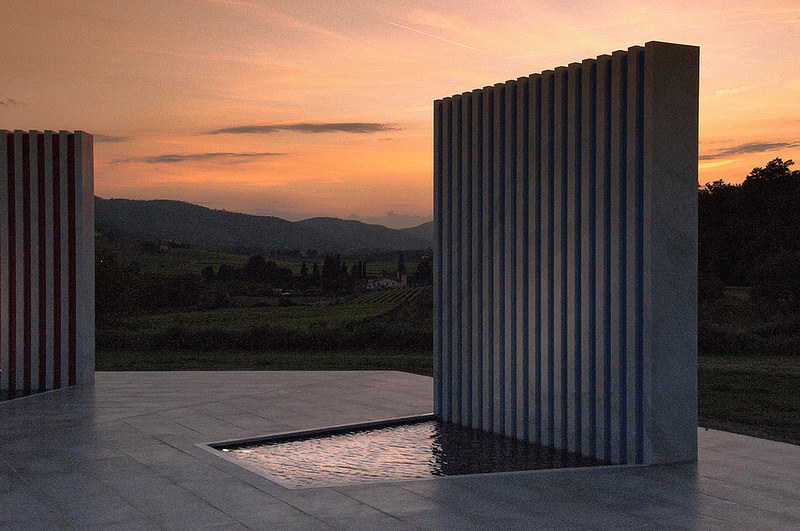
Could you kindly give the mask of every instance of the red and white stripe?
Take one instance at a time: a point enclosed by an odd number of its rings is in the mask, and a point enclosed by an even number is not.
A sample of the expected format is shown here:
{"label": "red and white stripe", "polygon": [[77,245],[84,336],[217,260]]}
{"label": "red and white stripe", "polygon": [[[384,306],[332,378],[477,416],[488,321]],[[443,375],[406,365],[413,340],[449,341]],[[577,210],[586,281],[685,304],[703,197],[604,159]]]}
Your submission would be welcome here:
{"label": "red and white stripe", "polygon": [[0,285],[0,389],[19,391],[53,389],[91,381],[94,367],[94,221],[92,136],[82,132],[0,131]]}

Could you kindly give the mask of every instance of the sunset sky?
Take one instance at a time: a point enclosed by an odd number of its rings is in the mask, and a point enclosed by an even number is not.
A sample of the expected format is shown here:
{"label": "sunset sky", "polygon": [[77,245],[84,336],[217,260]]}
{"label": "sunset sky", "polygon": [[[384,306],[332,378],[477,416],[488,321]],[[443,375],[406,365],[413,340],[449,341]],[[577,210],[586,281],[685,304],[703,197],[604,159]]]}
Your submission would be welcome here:
{"label": "sunset sky", "polygon": [[95,193],[101,197],[179,199],[211,207],[296,220],[321,215],[354,218],[399,227],[427,222],[432,213],[432,100],[656,39],[701,46],[699,181],[740,182],[754,166],[763,166],[775,156],[800,161],[800,5],[797,1],[568,1],[564,0],[518,1],[179,0],[159,1],[130,0],[0,0],[0,129],[79,129],[95,134]]}

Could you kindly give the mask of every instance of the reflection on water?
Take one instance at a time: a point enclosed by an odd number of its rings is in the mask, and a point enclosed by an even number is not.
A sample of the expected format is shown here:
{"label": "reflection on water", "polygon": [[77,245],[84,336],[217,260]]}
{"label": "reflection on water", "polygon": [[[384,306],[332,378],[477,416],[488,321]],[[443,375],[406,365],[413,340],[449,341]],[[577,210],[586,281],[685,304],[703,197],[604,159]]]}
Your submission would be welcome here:
{"label": "reflection on water", "polygon": [[306,487],[362,481],[407,479],[494,472],[603,465],[608,463],[456,425],[434,421],[425,421],[409,424],[290,440],[231,447],[224,449],[228,454],[298,487]]}

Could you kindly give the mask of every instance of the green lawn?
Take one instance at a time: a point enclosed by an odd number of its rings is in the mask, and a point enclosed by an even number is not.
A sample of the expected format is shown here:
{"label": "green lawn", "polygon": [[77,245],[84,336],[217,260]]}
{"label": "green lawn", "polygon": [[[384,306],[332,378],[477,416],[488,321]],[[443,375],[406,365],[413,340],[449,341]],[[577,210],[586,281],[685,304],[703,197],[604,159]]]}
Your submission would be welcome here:
{"label": "green lawn", "polygon": [[381,304],[341,304],[280,307],[276,306],[245,308],[227,308],[210,310],[171,312],[122,318],[106,329],[111,330],[134,330],[143,334],[164,332],[172,328],[178,327],[190,331],[213,329],[228,331],[243,331],[253,327],[266,325],[296,331],[307,331],[316,327],[340,326],[383,314],[397,305],[394,301]]}
{"label": "green lawn", "polygon": [[720,298],[701,302],[699,306],[698,339],[699,354],[698,383],[699,416],[701,425],[800,444],[800,314],[780,311],[772,305],[753,299],[748,288],[727,287]]}
{"label": "green lawn", "polygon": [[723,296],[715,300],[701,302],[699,306],[699,356],[751,356],[755,355],[770,356],[800,356],[800,313],[784,313],[776,310],[772,305],[751,299],[748,288],[726,288]]}
{"label": "green lawn", "polygon": [[698,392],[700,425],[800,444],[800,359],[796,356],[753,356],[729,357],[731,356],[699,357]]}
{"label": "green lawn", "polygon": [[223,264],[236,268],[240,268],[248,261],[248,256],[244,255],[218,252],[196,249],[173,248],[151,252],[143,251],[138,245],[128,244],[121,248],[108,248],[120,256],[125,264],[132,262],[138,264],[143,273],[156,273],[171,277],[193,273],[199,275],[205,267],[212,266],[215,271]]}
{"label": "green lawn", "polygon": [[137,370],[151,370],[155,371],[176,370],[395,370],[432,376],[432,353],[428,351],[380,351],[358,350],[316,351],[216,351],[210,352],[188,351],[146,351],[124,350],[105,350],[97,352],[96,367],[98,371]]}

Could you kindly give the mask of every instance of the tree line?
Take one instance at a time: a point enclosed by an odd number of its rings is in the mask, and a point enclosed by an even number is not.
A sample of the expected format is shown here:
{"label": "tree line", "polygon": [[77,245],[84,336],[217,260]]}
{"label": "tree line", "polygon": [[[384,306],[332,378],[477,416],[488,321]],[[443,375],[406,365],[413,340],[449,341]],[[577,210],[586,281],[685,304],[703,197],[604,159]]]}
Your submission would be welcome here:
{"label": "tree line", "polygon": [[753,288],[753,295],[779,309],[790,311],[800,310],[800,171],[790,169],[794,161],[776,158],[763,167],[754,168],[741,184],[729,184],[720,180],[707,184],[698,191],[699,237],[699,286],[701,299],[719,296],[723,286],[748,286]]}
{"label": "tree line", "polygon": [[[145,271],[135,262],[124,262],[113,250],[104,249],[97,252],[96,263],[96,311],[99,320],[125,312],[138,311],[156,311],[162,309],[207,309],[230,307],[234,297],[248,297],[253,298],[278,297],[278,304],[292,304],[292,296],[307,294],[326,296],[350,295],[361,290],[367,282],[367,261],[362,259],[351,261],[351,265],[338,254],[327,254],[321,261],[303,262],[298,274],[259,254],[252,255],[242,267],[238,268],[226,264],[205,267],[200,274],[188,273],[173,275]],[[432,284],[432,265],[430,257],[423,255],[410,282],[417,285]],[[406,274],[406,266],[402,253],[398,259],[396,275]],[[148,242],[142,242],[142,246],[153,246]]]}

